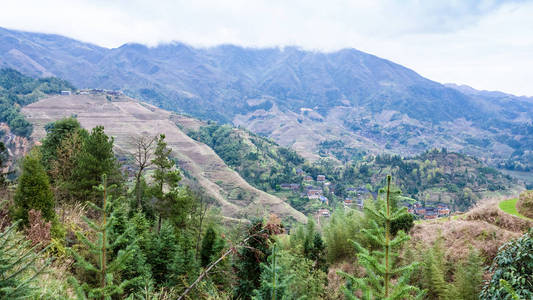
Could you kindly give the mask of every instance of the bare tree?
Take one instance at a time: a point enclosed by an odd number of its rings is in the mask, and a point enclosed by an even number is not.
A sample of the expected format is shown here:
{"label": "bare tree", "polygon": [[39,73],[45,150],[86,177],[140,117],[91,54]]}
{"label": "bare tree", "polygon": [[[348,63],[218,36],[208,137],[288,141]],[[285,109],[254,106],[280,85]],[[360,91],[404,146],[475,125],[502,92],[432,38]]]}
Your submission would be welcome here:
{"label": "bare tree", "polygon": [[154,143],[156,139],[155,137],[139,135],[139,136],[132,137],[132,143],[135,147],[135,151],[134,155],[135,163],[137,168],[136,179],[136,184],[135,186],[136,190],[136,194],[137,206],[141,207],[142,188],[140,183],[144,170],[149,167],[152,163],[151,158],[153,150]]}

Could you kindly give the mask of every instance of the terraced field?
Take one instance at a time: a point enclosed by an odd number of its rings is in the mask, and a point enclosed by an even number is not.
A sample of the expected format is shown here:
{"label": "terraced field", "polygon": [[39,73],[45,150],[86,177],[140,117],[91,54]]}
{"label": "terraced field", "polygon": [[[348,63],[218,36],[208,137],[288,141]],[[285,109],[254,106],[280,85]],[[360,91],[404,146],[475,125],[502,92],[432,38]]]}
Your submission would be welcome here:
{"label": "terraced field", "polygon": [[101,95],[83,95],[55,96],[43,99],[23,108],[23,112],[26,117],[34,126],[34,132],[32,138],[37,141],[45,136],[44,126],[48,123],[69,116],[76,116],[82,126],[89,129],[99,125],[103,125],[107,134],[115,138],[116,151],[120,153],[132,153],[134,148],[131,142],[134,135],[145,135],[154,136],[161,133],[165,134],[167,142],[173,150],[173,155],[178,159],[180,168],[190,175],[190,180],[218,203],[222,210],[222,214],[227,217],[240,219],[255,215],[261,216],[270,213],[274,213],[283,218],[305,222],[305,216],[280,199],[251,186],[234,171],[230,169],[216,153],[206,145],[190,138],[170,120],[172,116],[170,112],[137,101],[125,96],[112,96]]}

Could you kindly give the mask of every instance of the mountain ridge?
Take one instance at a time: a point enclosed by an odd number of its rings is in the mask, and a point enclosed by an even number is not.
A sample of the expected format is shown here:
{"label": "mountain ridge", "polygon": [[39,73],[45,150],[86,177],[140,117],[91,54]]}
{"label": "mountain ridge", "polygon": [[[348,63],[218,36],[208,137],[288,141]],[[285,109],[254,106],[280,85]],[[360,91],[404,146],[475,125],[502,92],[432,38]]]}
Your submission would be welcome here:
{"label": "mountain ridge", "polygon": [[[532,141],[525,135],[515,133],[516,128],[527,127],[532,122],[533,100],[499,93],[470,93],[426,79],[414,71],[395,63],[355,49],[345,49],[327,53],[303,50],[295,47],[275,48],[246,48],[230,45],[223,45],[207,48],[197,48],[181,43],[163,44],[153,48],[131,42],[112,49],[104,48],[55,35],[24,33],[2,29],[0,33],[0,67],[12,67],[34,75],[51,74],[69,80],[79,87],[100,88],[124,91],[128,95],[165,109],[188,114],[198,118],[241,126],[274,139],[283,146],[290,146],[308,158],[317,160],[320,142],[341,139],[348,145],[377,153],[385,151],[403,155],[420,153],[432,147],[444,147],[485,158],[492,166],[507,166],[523,170],[532,168],[533,164],[529,151]],[[512,157],[518,164],[508,162]]]}

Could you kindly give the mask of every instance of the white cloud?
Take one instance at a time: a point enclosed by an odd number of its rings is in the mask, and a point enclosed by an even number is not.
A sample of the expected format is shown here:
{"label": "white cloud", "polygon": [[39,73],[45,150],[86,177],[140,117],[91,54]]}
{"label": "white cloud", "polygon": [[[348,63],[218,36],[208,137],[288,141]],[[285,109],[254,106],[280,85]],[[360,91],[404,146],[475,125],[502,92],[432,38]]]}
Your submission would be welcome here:
{"label": "white cloud", "polygon": [[207,46],[228,43],[250,46],[274,46],[297,45],[307,49],[330,51],[346,47],[353,47],[391,60],[409,67],[433,80],[466,84],[477,88],[533,95],[533,85],[529,83],[533,72],[533,2],[529,1],[462,0],[438,1],[403,0],[378,0],[372,1],[332,0],[328,1],[282,0],[185,1],[161,0],[75,0],[65,1],[55,0],[41,1],[20,0],[3,3],[0,12],[0,26],[25,30],[56,33],[108,47],[116,47],[127,42],[137,42],[150,45],[177,40],[199,46]]}

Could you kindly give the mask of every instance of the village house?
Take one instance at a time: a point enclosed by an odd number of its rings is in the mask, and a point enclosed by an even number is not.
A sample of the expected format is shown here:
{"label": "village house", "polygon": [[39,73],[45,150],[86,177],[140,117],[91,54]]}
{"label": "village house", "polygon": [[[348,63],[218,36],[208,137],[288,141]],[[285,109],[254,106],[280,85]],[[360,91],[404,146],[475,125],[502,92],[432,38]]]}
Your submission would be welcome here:
{"label": "village house", "polygon": [[304,181],[313,181],[313,178],[310,176],[308,175],[304,177]]}
{"label": "village house", "polygon": [[346,198],[345,198],[344,202],[344,206],[347,207],[351,207],[353,204],[353,199],[348,197]]}
{"label": "village house", "polygon": [[290,189],[291,185],[292,184],[287,183],[283,183],[281,184],[280,185],[281,189],[288,190],[286,189]]}
{"label": "village house", "polygon": [[426,208],[424,216],[424,219],[437,219],[438,215],[437,210],[437,208]]}
{"label": "village house", "polygon": [[447,207],[443,205],[439,205],[437,208],[437,212],[439,216],[448,216],[450,213],[450,209]]}
{"label": "village house", "polygon": [[299,175],[304,175],[305,173],[301,168],[297,168],[296,170],[296,174]]}
{"label": "village house", "polygon": [[59,93],[62,95],[71,95],[71,91],[65,90],[63,90]]}
{"label": "village house", "polygon": [[307,197],[310,199],[320,199],[320,198],[322,195],[322,190],[311,189],[307,191]]}
{"label": "village house", "polygon": [[320,196],[319,198],[322,203],[328,205],[329,205],[329,200],[328,198],[324,196]]}
{"label": "village house", "polygon": [[324,182],[326,179],[325,175],[317,175],[317,182]]}
{"label": "village house", "polygon": [[415,214],[420,215],[425,215],[426,211],[426,209],[422,207],[416,207],[414,211],[415,211]]}

